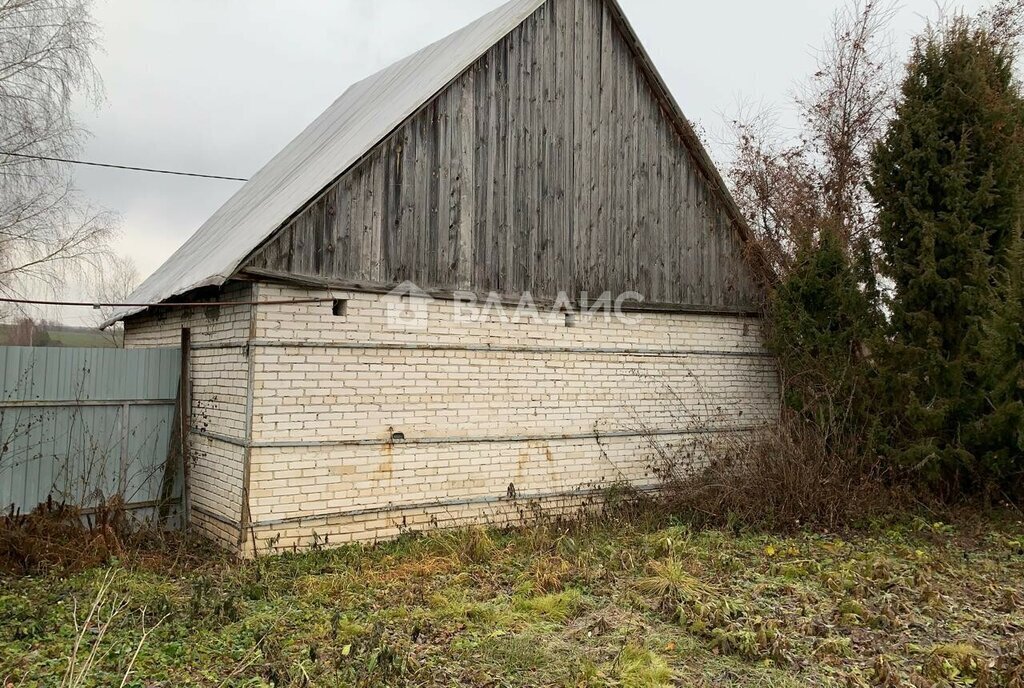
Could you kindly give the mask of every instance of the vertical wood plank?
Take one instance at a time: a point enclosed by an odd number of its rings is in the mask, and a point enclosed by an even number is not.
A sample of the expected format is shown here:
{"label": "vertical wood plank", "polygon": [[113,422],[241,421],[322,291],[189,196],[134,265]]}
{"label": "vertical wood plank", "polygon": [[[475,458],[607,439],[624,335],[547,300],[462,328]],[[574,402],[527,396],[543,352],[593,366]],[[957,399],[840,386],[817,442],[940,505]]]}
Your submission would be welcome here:
{"label": "vertical wood plank", "polygon": [[528,289],[538,298],[553,298],[559,292],[639,291],[650,301],[683,305],[731,307],[749,304],[754,292],[740,244],[723,203],[684,142],[619,22],[603,0],[550,0],[495,45],[304,210],[252,257],[252,264],[284,272],[393,284],[409,279],[431,287],[503,292],[511,296]]}

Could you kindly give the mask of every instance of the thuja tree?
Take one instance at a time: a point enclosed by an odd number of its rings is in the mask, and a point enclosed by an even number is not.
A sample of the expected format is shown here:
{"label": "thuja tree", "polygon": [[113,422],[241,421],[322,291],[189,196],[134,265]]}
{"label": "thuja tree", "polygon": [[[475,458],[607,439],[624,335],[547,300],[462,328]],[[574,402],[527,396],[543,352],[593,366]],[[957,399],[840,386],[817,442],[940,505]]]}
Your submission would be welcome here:
{"label": "thuja tree", "polygon": [[872,372],[866,362],[867,353],[864,343],[872,338],[877,319],[871,303],[858,281],[846,251],[844,238],[831,228],[821,229],[817,242],[806,241],[798,247],[789,273],[774,291],[770,303],[768,344],[778,358],[785,379],[784,390],[787,406],[815,426],[831,441],[856,446],[858,455],[869,456],[876,436],[872,400]]}
{"label": "thuja tree", "polygon": [[909,467],[953,488],[975,487],[1008,478],[1021,466],[1019,407],[1014,407],[1013,370],[1020,360],[1007,347],[1019,346],[1020,330],[1008,322],[1015,316],[1006,309],[1019,292],[1020,228],[1024,198],[1024,105],[1013,73],[1013,47],[978,21],[960,17],[916,40],[893,119],[873,154],[869,189],[878,208],[878,238],[882,252],[881,271],[892,287],[889,309],[890,332],[877,349],[876,360],[887,383],[895,427],[893,452]]}
{"label": "thuja tree", "polygon": [[1024,476],[1024,245],[1019,238],[1010,254],[1011,265],[1006,277],[1010,286],[1006,299],[998,306],[993,318],[985,327],[985,338],[980,354],[985,365],[981,368],[980,386],[985,391],[985,405],[980,418],[967,427],[965,432],[969,445],[982,456],[986,466],[992,473],[1020,491]]}

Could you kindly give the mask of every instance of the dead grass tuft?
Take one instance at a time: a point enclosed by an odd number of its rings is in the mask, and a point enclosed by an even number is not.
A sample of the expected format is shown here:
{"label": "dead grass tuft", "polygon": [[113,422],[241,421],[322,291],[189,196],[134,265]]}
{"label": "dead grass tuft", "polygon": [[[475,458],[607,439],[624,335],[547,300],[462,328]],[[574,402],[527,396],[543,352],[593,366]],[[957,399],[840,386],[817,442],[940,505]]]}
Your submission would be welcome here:
{"label": "dead grass tuft", "polygon": [[456,559],[464,565],[487,563],[497,552],[498,546],[487,529],[477,526],[462,530],[446,531],[437,538],[437,543],[448,556]]}
{"label": "dead grass tuft", "polygon": [[528,568],[528,574],[533,587],[540,592],[545,593],[559,592],[563,590],[565,584],[573,575],[573,567],[562,557],[555,555],[540,557],[532,562]]}
{"label": "dead grass tuft", "polygon": [[657,606],[663,611],[672,616],[676,616],[680,607],[687,603],[696,602],[711,596],[711,589],[696,576],[692,574],[682,562],[674,559],[663,561],[653,561],[648,564],[648,576],[638,581],[638,589],[658,601]]}

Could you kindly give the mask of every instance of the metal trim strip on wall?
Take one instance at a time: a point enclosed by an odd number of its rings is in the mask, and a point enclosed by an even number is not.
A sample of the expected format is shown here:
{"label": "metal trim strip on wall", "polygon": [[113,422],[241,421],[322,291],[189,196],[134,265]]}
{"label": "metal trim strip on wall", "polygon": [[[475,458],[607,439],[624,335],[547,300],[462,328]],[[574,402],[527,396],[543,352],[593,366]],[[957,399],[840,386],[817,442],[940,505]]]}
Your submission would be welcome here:
{"label": "metal trim strip on wall", "polygon": [[217,514],[197,505],[193,504],[191,507],[192,511],[217,522],[234,530],[240,529],[240,524],[231,520],[230,518]]}
{"label": "metal trim strip on wall", "polygon": [[[593,488],[585,490],[576,490],[520,495],[513,499],[506,495],[474,497],[405,504],[397,504],[391,503],[381,506],[337,511],[324,514],[307,515],[277,519],[268,519],[251,524],[252,529],[285,525],[300,525],[310,521],[327,521],[340,518],[350,518],[387,512],[400,512],[421,509],[434,509],[481,504],[518,503],[527,503],[537,501],[564,498],[585,498],[599,496],[605,493],[606,488]],[[656,485],[632,486],[636,492],[653,493],[662,488]]]}
{"label": "metal trim strip on wall", "polygon": [[[494,345],[448,344],[406,344],[391,342],[342,342],[299,340],[292,341],[256,339],[251,342],[251,346],[269,348],[379,350],[441,351],[516,353],[537,353],[541,354],[564,353],[672,357],[768,358],[773,358],[772,353],[762,350],[743,351],[687,349],[650,349],[638,348],[628,349],[609,347],[522,347]],[[242,340],[233,340],[227,342],[199,344],[192,345],[194,350],[244,349],[248,343]]]}
{"label": "metal trim strip on wall", "polygon": [[316,440],[284,440],[280,441],[264,440],[247,441],[196,428],[191,431],[198,435],[244,448],[312,448],[354,446],[375,446],[430,445],[539,442],[550,442],[614,438],[638,438],[656,436],[678,436],[735,433],[747,433],[759,429],[763,425],[746,425],[734,427],[715,427],[634,431],[630,430],[602,432],[571,433],[556,435],[539,435],[485,436],[453,438],[407,438],[397,442],[390,439],[371,438],[363,439]]}

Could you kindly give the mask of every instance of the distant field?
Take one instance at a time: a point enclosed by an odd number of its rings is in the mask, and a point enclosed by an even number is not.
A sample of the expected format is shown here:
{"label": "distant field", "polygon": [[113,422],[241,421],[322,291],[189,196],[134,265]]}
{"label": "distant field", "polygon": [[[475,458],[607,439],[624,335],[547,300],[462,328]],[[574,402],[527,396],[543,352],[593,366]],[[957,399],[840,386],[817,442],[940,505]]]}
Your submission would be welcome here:
{"label": "distant field", "polygon": [[[186,568],[178,556],[190,549],[156,555],[127,555],[119,562],[75,574],[0,578],[0,686],[58,686],[73,654],[84,678],[74,685],[118,686],[130,664],[129,686],[620,686],[631,688],[658,686],[978,686],[1018,688],[1024,680],[1024,528],[1015,515],[995,523],[947,524],[909,518],[839,535],[808,532],[787,536],[617,524],[568,530],[539,527],[509,533],[479,530],[437,534],[374,547],[349,547],[237,565],[216,557]],[[87,625],[86,618],[105,580],[110,586]],[[97,653],[87,670],[81,669],[94,647]]]}
{"label": "distant field", "polygon": [[[46,346],[78,347],[85,348],[100,348],[119,347],[123,345],[123,331],[106,332],[91,328],[48,328],[44,330],[49,342],[42,344]],[[11,325],[0,325],[0,345],[8,345],[10,341]]]}
{"label": "distant field", "polygon": [[82,330],[49,330],[48,334],[51,340],[65,347],[112,347],[121,345],[121,334],[118,330],[115,336],[110,333],[93,330],[88,331]]}

